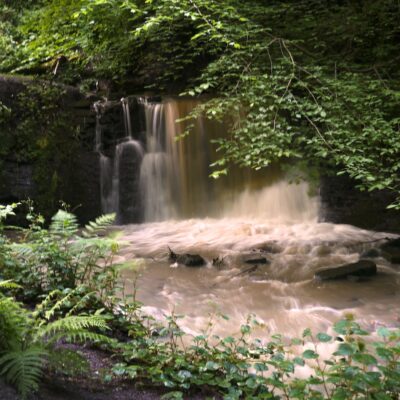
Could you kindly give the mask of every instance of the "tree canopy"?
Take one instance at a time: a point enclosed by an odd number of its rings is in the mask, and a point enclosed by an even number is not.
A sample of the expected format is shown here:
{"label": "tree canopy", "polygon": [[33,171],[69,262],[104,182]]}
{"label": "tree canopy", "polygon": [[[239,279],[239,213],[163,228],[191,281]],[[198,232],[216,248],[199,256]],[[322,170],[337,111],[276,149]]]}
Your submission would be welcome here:
{"label": "tree canopy", "polygon": [[400,59],[400,4],[393,0],[339,0],[331,1],[303,0],[299,1],[225,0],[41,0],[21,3],[3,1],[0,23],[0,69],[5,72],[52,74],[58,58],[63,57],[68,61],[68,69],[61,79],[68,83],[79,83],[89,79],[111,79],[122,84],[134,76],[140,87],[158,92],[178,91],[185,95],[195,97],[205,95],[206,100],[188,118],[203,114],[210,118],[226,121],[230,129],[230,137],[217,139],[221,156],[216,165],[215,176],[226,172],[230,162],[259,169],[279,160],[306,160],[308,164],[335,170],[356,179],[361,189],[372,190],[388,189],[397,195],[397,200],[389,206],[400,208],[400,100],[398,63]]}

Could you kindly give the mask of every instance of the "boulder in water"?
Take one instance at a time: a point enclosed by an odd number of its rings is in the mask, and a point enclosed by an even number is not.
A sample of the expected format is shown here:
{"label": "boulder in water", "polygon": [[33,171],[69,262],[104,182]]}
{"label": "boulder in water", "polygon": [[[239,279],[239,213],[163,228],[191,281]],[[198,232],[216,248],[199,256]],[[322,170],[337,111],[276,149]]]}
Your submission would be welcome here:
{"label": "boulder in water", "polygon": [[183,254],[178,254],[174,252],[168,247],[169,251],[169,260],[176,263],[186,265],[184,266],[191,267],[198,267],[202,266],[206,264],[206,261],[199,255],[187,254],[189,253]]}
{"label": "boulder in water", "polygon": [[361,278],[376,275],[377,271],[377,266],[373,261],[361,259],[357,262],[349,264],[347,264],[332,268],[327,268],[317,271],[314,276],[315,279],[320,281],[341,279],[345,279],[351,277],[357,277]]}
{"label": "boulder in water", "polygon": [[380,250],[375,248],[372,248],[366,251],[361,254],[361,258],[376,258],[380,256],[381,254]]}

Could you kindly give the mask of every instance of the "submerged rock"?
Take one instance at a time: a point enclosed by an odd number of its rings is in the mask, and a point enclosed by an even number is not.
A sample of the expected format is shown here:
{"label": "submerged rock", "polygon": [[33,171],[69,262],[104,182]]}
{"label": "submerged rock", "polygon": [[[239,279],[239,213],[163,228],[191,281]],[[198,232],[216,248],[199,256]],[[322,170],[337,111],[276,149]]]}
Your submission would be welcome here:
{"label": "submerged rock", "polygon": [[265,253],[276,254],[282,252],[282,248],[276,243],[273,241],[271,242],[266,242],[262,244],[255,249],[256,252],[257,250]]}
{"label": "submerged rock", "polygon": [[244,257],[244,263],[249,264],[253,264],[251,265],[258,264],[268,264],[269,262],[265,257],[257,255],[252,255],[254,256]]}
{"label": "submerged rock", "polygon": [[321,281],[328,280],[345,279],[351,277],[357,277],[361,278],[376,275],[377,271],[377,266],[373,261],[367,260],[360,260],[354,263],[342,265],[338,267],[330,268],[323,269],[316,272],[314,276],[315,279]]}
{"label": "submerged rock", "polygon": [[215,267],[220,268],[225,265],[224,258],[225,257],[218,257],[220,256],[217,257],[212,259],[212,265]]}
{"label": "submerged rock", "polygon": [[376,258],[380,256],[381,254],[380,250],[375,248],[373,248],[366,251],[361,254],[361,258]]}
{"label": "submerged rock", "polygon": [[189,253],[182,254],[178,254],[174,252],[168,247],[169,251],[169,260],[175,263],[182,264],[189,267],[199,267],[205,265],[206,263],[205,259],[203,258],[199,255],[187,254]]}

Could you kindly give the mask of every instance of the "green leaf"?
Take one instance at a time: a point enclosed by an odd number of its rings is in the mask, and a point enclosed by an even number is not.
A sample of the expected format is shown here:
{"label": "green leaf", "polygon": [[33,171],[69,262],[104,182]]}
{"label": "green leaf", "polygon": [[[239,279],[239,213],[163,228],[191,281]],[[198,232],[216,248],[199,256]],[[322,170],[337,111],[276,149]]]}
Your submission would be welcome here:
{"label": "green leaf", "polygon": [[318,333],[316,336],[319,341],[322,342],[328,342],[332,340],[332,337],[329,335],[325,333]]}
{"label": "green leaf", "polygon": [[315,351],[311,350],[305,350],[302,355],[303,358],[306,359],[317,359],[319,356]]}
{"label": "green leaf", "polygon": [[355,350],[352,345],[351,345],[347,343],[341,343],[339,346],[337,351],[333,353],[334,355],[341,356],[350,356],[354,354],[355,352]]}

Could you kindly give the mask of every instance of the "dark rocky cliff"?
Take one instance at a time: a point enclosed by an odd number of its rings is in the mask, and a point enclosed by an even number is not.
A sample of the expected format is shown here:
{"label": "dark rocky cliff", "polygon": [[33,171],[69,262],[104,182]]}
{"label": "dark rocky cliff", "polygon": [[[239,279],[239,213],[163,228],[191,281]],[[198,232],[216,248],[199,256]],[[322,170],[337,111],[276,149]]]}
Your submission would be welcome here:
{"label": "dark rocky cliff", "polygon": [[7,113],[0,115],[0,203],[7,203],[30,198],[36,202],[39,211],[49,216],[59,207],[58,199],[67,202],[83,222],[94,218],[101,213],[99,194],[99,185],[98,156],[94,151],[95,114],[91,107],[93,99],[85,97],[75,88],[55,85],[51,83],[28,78],[4,77],[0,78],[0,102],[7,107]]}

